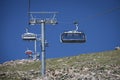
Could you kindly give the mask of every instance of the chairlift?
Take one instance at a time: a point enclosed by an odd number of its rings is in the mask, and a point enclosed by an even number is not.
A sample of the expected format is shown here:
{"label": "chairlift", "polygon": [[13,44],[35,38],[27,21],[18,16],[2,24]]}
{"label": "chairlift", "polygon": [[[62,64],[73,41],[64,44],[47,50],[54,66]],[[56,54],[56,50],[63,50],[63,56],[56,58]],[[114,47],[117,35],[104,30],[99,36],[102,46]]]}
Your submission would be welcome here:
{"label": "chairlift", "polygon": [[85,43],[86,41],[85,33],[83,32],[76,31],[78,30],[78,24],[74,24],[76,25],[76,30],[65,32],[64,31],[61,35],[61,42],[64,43]]}

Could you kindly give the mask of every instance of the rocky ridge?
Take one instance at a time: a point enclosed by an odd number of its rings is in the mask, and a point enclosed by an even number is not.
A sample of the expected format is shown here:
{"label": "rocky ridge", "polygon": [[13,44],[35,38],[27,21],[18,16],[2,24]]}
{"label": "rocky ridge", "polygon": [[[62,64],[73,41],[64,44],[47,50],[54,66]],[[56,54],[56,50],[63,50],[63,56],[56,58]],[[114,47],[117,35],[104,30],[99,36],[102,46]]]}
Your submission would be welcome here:
{"label": "rocky ridge", "polygon": [[65,58],[49,59],[45,62],[47,63],[46,70],[46,76],[44,79],[42,78],[40,73],[41,63],[38,59],[37,61],[31,60],[25,60],[27,59],[12,61],[6,62],[2,64],[0,64],[0,80],[120,80],[120,50],[115,50],[113,51],[109,51],[98,53],[86,54],[82,54],[78,56],[68,57]]}

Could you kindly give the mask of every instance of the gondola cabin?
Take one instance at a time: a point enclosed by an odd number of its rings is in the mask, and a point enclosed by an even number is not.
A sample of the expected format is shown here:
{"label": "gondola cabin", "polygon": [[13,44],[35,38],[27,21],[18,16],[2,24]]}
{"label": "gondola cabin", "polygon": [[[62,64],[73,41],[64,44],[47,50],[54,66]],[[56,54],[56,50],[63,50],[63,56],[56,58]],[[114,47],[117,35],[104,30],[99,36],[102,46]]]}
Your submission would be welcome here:
{"label": "gondola cabin", "polygon": [[86,38],[84,33],[83,32],[73,31],[70,31],[62,33],[61,38],[61,42],[64,43],[85,43],[86,42]]}
{"label": "gondola cabin", "polygon": [[22,39],[25,40],[36,40],[37,39],[37,35],[33,33],[27,33],[29,32],[25,33],[22,35]]}
{"label": "gondola cabin", "polygon": [[27,50],[26,52],[25,50],[25,54],[30,55],[34,54],[33,53],[31,50]]}

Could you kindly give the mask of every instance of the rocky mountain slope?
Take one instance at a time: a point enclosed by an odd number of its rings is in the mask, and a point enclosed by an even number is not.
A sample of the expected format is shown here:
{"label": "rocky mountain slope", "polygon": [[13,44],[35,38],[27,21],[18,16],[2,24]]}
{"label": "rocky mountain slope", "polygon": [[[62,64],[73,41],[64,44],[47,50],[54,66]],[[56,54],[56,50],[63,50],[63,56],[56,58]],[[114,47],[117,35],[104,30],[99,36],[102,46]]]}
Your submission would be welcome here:
{"label": "rocky mountain slope", "polygon": [[113,51],[108,51],[99,53],[83,54],[77,56],[61,58],[53,59],[48,59],[46,62],[47,67],[46,70],[46,77],[43,79],[41,77],[40,71],[41,66],[41,62],[40,61],[26,60],[19,60],[6,62],[2,64],[0,64],[0,80],[116,80],[120,80],[120,50],[115,50]]}

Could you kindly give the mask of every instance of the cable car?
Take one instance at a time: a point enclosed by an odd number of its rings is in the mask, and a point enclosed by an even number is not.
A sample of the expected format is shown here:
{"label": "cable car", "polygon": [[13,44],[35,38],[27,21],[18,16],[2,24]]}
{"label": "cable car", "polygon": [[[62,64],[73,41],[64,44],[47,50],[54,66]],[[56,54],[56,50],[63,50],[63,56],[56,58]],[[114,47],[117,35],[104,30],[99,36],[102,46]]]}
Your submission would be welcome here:
{"label": "cable car", "polygon": [[27,50],[26,49],[25,54],[30,55],[34,53],[30,50]]}
{"label": "cable car", "polygon": [[37,39],[37,35],[33,33],[28,32],[28,28],[26,28],[26,33],[23,34],[22,37],[23,40],[36,40]]}
{"label": "cable car", "polygon": [[74,31],[76,32],[70,31],[62,33],[61,38],[61,42],[64,43],[82,43],[86,42],[85,34],[82,32],[80,32],[76,31],[78,32]]}
{"label": "cable car", "polygon": [[27,32],[28,33],[25,33],[22,35],[22,39],[25,40],[36,40],[37,39],[37,35],[36,34]]}
{"label": "cable car", "polygon": [[78,24],[77,23],[73,23],[76,25],[76,30],[65,32],[61,34],[61,42],[64,43],[85,43],[86,41],[86,37],[84,33],[85,32],[79,32],[78,29]]}

